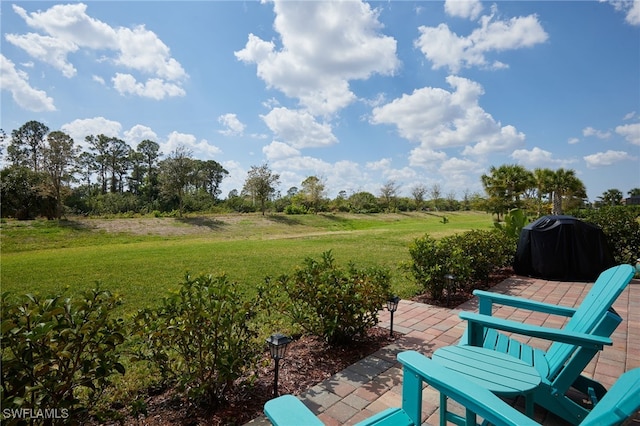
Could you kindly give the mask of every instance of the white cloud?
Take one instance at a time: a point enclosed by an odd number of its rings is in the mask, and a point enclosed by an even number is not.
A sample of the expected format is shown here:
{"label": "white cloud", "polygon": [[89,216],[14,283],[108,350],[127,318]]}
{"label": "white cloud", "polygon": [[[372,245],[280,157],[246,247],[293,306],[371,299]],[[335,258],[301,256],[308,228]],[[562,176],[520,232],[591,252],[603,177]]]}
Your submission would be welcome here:
{"label": "white cloud", "polygon": [[640,123],[635,123],[633,124],[621,125],[616,127],[615,131],[622,136],[629,142],[634,145],[640,145]]}
{"label": "white cloud", "polygon": [[270,129],[276,136],[279,139],[295,148],[303,148],[328,146],[337,143],[337,138],[333,135],[332,130],[330,125],[326,123],[318,123],[312,115],[308,112],[279,107],[272,110],[267,114],[261,117]]}
{"label": "white cloud", "polygon": [[158,136],[152,129],[147,126],[141,125],[139,124],[134,126],[130,129],[124,132],[124,138],[131,146],[135,147],[144,140],[149,140],[157,142]]}
{"label": "white cloud", "polygon": [[478,0],[446,0],[444,5],[445,11],[448,15],[473,20],[477,19],[481,13],[483,8],[481,2]]}
{"label": "white cloud", "polygon": [[529,150],[524,149],[516,150],[511,154],[511,158],[515,159],[520,164],[529,168],[542,167],[566,167],[570,164],[576,162],[573,160],[565,160],[555,159],[552,153],[546,150],[544,150],[538,147],[534,147],[533,149]]}
{"label": "white cloud", "polygon": [[465,146],[465,154],[482,155],[496,151],[506,152],[522,144],[525,136],[510,125],[503,126],[479,106],[478,99],[484,92],[481,85],[468,79],[455,76],[448,76],[447,81],[455,91],[449,92],[443,89],[427,87],[415,90],[412,94],[402,96],[383,106],[373,109],[371,121],[374,124],[393,124],[397,126],[399,134],[408,140],[420,142],[423,149],[412,153],[413,162],[423,164],[425,159],[421,152],[429,154],[431,150],[438,149]]}
{"label": "white cloud", "polygon": [[437,171],[447,158],[446,152],[431,150],[423,145],[412,150],[409,156],[409,162],[411,166],[419,166],[431,171]]}
{"label": "white cloud", "polygon": [[596,137],[600,139],[608,139],[611,135],[611,133],[607,131],[608,132],[601,131],[589,126],[583,129],[583,136],[588,137],[592,136]]}
{"label": "white cloud", "polygon": [[82,47],[88,47],[93,49],[116,48],[117,44],[115,30],[105,23],[90,17],[86,13],[87,5],[80,3],[75,4],[55,5],[43,12],[28,13],[21,7],[13,4],[13,10],[32,28],[42,30],[57,39]]}
{"label": "white cloud", "polygon": [[214,157],[222,152],[219,148],[211,144],[205,139],[198,140],[194,135],[173,131],[168,136],[166,142],[160,144],[162,151],[168,153],[175,151],[178,147],[183,146],[192,151],[194,157],[202,160],[215,159]]}
{"label": "white cloud", "polygon": [[631,7],[627,12],[626,18],[626,22],[632,25],[640,25],[640,1],[636,0],[634,0],[632,3]]}
{"label": "white cloud", "polygon": [[76,75],[77,71],[75,67],[67,60],[67,55],[78,50],[78,46],[67,41],[48,36],[44,36],[34,33],[23,34],[25,35],[6,34],[6,40],[12,44],[22,49],[35,59],[47,63],[60,71],[65,77],[70,78]]}
{"label": "white cloud", "polygon": [[567,143],[571,145],[576,144],[580,142],[580,139],[578,138],[573,137],[568,139]]}
{"label": "white cloud", "polygon": [[380,34],[382,26],[378,20],[378,12],[371,9],[369,4],[359,1],[331,2],[296,2],[275,0],[274,5],[275,17],[274,28],[279,34],[282,45],[279,49],[273,41],[265,41],[250,33],[244,49],[234,52],[238,60],[257,64],[257,75],[266,82],[267,86],[276,88],[291,98],[295,98],[314,115],[331,115],[357,99],[349,87],[349,79],[366,79],[374,73],[393,74],[400,63],[396,57],[396,41],[391,37]]}
{"label": "white cloud", "polygon": [[184,96],[186,91],[180,86],[158,78],[154,78],[148,79],[145,83],[137,82],[134,76],[130,74],[117,73],[112,79],[115,89],[122,95],[134,95],[151,98],[159,101],[167,96]]}
{"label": "white cloud", "polygon": [[277,141],[273,141],[272,143],[264,147],[263,147],[262,151],[266,156],[269,161],[278,160],[291,157],[300,156],[300,151],[294,148],[287,144]]}
{"label": "white cloud", "polygon": [[0,74],[2,78],[1,90],[6,90],[11,92],[13,100],[22,108],[26,110],[35,112],[48,111],[56,111],[53,99],[47,95],[45,91],[39,90],[32,87],[29,83],[27,74],[16,69],[15,64],[0,53]]}
{"label": "white cloud", "polygon": [[454,191],[459,191],[471,188],[477,186],[480,181],[480,175],[482,168],[481,163],[467,159],[462,159],[454,157],[446,160],[442,163],[438,171],[445,179],[443,188],[448,192]]}
{"label": "white cloud", "polygon": [[365,166],[369,169],[376,171],[383,171],[389,169],[391,165],[391,159],[387,158],[383,158],[383,159],[377,161],[371,162],[367,162]]}
{"label": "white cloud", "polygon": [[167,96],[184,96],[185,92],[181,84],[188,76],[178,61],[171,57],[169,48],[159,39],[155,33],[140,26],[133,28],[113,28],[107,24],[91,17],[87,13],[87,4],[77,4],[55,5],[47,10],[29,13],[21,7],[14,5],[12,10],[24,19],[28,26],[45,33],[7,34],[6,40],[22,49],[34,58],[46,63],[61,71],[64,76],[71,78],[77,74],[77,70],[68,57],[84,48],[104,53],[115,52],[114,56],[106,58],[112,63],[137,72],[145,76],[146,83],[138,83],[135,77],[129,74],[117,73],[112,80],[117,91],[122,95],[132,94],[159,100]]}
{"label": "white cloud", "polygon": [[370,175],[363,171],[360,165],[352,161],[345,160],[332,163],[316,158],[308,156],[298,156],[274,161],[271,165],[272,170],[281,175],[281,188],[289,188],[293,186],[300,186],[301,182],[307,177],[312,175],[320,177],[326,181],[326,188],[332,194],[328,196],[334,197],[339,191],[344,190],[350,193],[361,191],[368,191],[374,193],[378,191],[381,183],[376,181]]}
{"label": "white cloud", "polygon": [[595,168],[613,165],[619,162],[627,160],[635,160],[636,158],[623,151],[617,151],[609,150],[607,151],[594,154],[583,157],[586,163],[588,168]]}
{"label": "white cloud", "polygon": [[623,120],[629,120],[635,117],[636,113],[636,111],[632,111],[628,113],[623,117]]}
{"label": "white cloud", "polygon": [[616,10],[625,14],[625,20],[628,24],[633,25],[640,25],[640,0],[599,0],[602,2],[607,2],[611,4]]}
{"label": "white cloud", "polygon": [[71,136],[75,143],[86,148],[87,146],[85,138],[92,135],[96,136],[100,134],[110,137],[120,137],[120,134],[122,127],[120,123],[116,121],[109,120],[103,117],[93,117],[95,118],[81,119],[77,119],[61,126],[61,130],[70,136]]}
{"label": "white cloud", "polygon": [[117,36],[119,56],[116,60],[117,64],[171,81],[178,81],[186,77],[186,73],[178,61],[171,57],[170,50],[157,36],[154,32],[148,30],[143,26],[138,26],[133,29],[125,28],[119,28],[117,31]]}
{"label": "white cloud", "polygon": [[219,130],[218,132],[226,136],[238,136],[243,134],[245,127],[245,125],[238,119],[236,114],[228,113],[218,117],[218,122],[225,126],[225,130]]}
{"label": "white cloud", "polygon": [[420,26],[419,30],[421,35],[414,43],[432,63],[432,69],[448,67],[452,73],[458,73],[461,68],[479,67],[499,69],[508,66],[498,61],[489,64],[486,54],[490,52],[497,52],[531,47],[547,40],[548,36],[535,15],[513,18],[506,20],[496,20],[493,15],[486,15],[480,19],[481,27],[476,29],[467,37],[457,35],[444,23],[434,27]]}

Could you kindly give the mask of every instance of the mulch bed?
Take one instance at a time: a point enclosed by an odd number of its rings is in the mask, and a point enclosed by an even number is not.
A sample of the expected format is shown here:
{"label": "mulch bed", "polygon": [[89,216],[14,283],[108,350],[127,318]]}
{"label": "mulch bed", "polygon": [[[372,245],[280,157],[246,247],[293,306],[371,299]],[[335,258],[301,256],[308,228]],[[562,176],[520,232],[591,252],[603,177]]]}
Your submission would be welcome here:
{"label": "mulch bed", "polygon": [[[147,415],[138,419],[127,417],[123,423],[127,425],[146,425],[153,426],[176,425],[190,426],[201,425],[241,425],[261,415],[264,403],[273,397],[274,363],[266,352],[260,363],[258,378],[251,386],[237,386],[224,405],[218,406],[215,410],[194,406],[171,389],[146,398]],[[295,340],[289,345],[285,359],[281,361],[278,388],[280,394],[299,394],[391,343],[395,339],[389,336],[388,330],[375,327],[369,331],[368,335],[361,341],[348,346],[336,348],[329,347],[322,339],[314,336],[304,336]],[[432,300],[425,295],[416,296],[413,300],[423,303],[452,308],[472,298],[471,292],[460,291],[446,300],[440,301]],[[513,275],[513,270],[505,269],[491,276],[486,289]]]}

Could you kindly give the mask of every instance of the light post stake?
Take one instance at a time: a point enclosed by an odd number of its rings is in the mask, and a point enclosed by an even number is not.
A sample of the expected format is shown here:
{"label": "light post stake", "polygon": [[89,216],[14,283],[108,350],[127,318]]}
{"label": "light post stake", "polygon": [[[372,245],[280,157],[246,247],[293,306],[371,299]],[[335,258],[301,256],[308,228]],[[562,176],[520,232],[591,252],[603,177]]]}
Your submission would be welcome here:
{"label": "light post stake", "polygon": [[292,340],[288,337],[280,333],[275,333],[270,336],[266,341],[268,343],[270,354],[275,363],[274,379],[273,392],[274,397],[278,396],[278,383],[279,365],[279,361],[285,357],[286,351],[288,345]]}
{"label": "light post stake", "polygon": [[400,299],[398,296],[393,296],[387,300],[387,309],[389,310],[390,314],[390,335],[392,338],[393,334],[393,324],[394,312],[397,310]]}
{"label": "light post stake", "polygon": [[450,304],[450,297],[452,290],[455,286],[456,278],[454,275],[450,274],[446,274],[444,277],[447,288],[447,306],[451,305]]}

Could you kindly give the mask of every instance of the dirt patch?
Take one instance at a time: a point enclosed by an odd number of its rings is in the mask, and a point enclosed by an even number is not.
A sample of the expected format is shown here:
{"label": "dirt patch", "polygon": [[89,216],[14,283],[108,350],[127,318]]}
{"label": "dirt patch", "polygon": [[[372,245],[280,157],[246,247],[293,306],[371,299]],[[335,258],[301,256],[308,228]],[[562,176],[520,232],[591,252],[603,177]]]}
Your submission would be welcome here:
{"label": "dirt patch", "polygon": [[[235,387],[225,403],[214,410],[207,407],[198,407],[191,404],[172,389],[168,389],[161,392],[150,390],[145,400],[147,414],[137,419],[127,413],[124,421],[113,424],[158,426],[179,425],[189,426],[204,425],[241,425],[263,414],[263,406],[273,395],[274,363],[266,352],[259,363],[258,379],[251,385],[239,385]],[[320,338],[313,336],[304,336],[296,340],[289,345],[285,359],[280,362],[278,389],[280,394],[299,394],[373,353],[394,341],[387,330],[375,327],[371,329],[365,339],[348,346],[335,348],[330,347]]]}

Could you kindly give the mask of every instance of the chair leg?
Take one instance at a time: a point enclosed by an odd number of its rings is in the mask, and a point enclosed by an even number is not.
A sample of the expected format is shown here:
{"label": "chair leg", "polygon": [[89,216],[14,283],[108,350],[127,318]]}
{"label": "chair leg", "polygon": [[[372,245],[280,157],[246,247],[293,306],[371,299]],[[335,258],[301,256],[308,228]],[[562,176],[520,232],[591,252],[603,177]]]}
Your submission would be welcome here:
{"label": "chair leg", "polygon": [[536,389],[539,391],[534,391],[534,397],[532,398],[536,403],[559,417],[572,424],[577,425],[581,423],[588,414],[589,411],[575,402],[565,395],[554,392],[551,388],[544,387]]}

